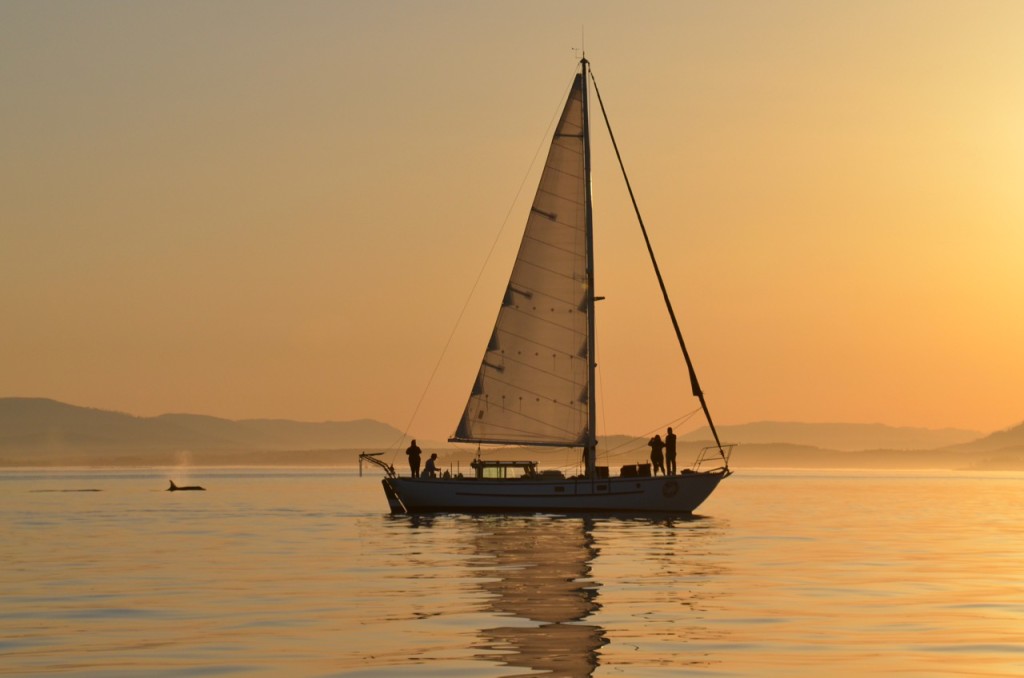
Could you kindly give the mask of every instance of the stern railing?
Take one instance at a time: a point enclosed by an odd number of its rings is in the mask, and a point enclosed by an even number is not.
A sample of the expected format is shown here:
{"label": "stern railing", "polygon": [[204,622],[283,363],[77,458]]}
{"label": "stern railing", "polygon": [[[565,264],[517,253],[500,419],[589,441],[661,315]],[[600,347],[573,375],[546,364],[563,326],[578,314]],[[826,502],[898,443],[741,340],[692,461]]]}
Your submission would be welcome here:
{"label": "stern railing", "polygon": [[365,461],[373,464],[383,469],[386,474],[389,478],[393,478],[397,476],[394,467],[377,458],[384,452],[372,453],[361,452],[359,456],[359,473],[361,477],[363,473],[363,462]]}

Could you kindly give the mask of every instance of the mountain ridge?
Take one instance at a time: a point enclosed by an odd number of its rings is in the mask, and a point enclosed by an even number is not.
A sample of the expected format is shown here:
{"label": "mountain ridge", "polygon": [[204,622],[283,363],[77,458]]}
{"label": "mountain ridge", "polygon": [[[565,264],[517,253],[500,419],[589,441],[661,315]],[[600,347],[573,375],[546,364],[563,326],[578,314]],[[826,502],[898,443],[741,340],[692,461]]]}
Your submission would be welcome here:
{"label": "mountain ridge", "polygon": [[[734,441],[746,444],[786,444],[805,445],[840,451],[860,451],[876,449],[905,450],[925,450],[970,443],[985,435],[977,431],[953,428],[931,429],[915,427],[900,427],[881,424],[788,422],[762,421],[736,425],[717,426],[719,437],[723,443]],[[680,440],[691,441],[711,441],[710,429],[706,426],[681,436]]]}
{"label": "mountain ridge", "polygon": [[[175,463],[183,454],[205,464],[353,463],[359,450],[390,450],[397,455],[406,440],[401,430],[372,419],[308,422],[280,419],[226,419],[202,414],[170,413],[148,417],[63,403],[50,398],[0,398],[0,466],[159,464]],[[1024,423],[985,435],[963,429],[928,429],[870,424],[763,422],[718,427],[723,443],[739,442],[732,458],[733,466],[872,467],[1024,468]],[[628,455],[630,464],[647,456],[646,437],[611,435],[602,437],[599,452],[611,453],[611,460]],[[679,435],[681,460],[711,441],[707,427]],[[421,448],[437,450],[443,458],[471,458],[472,453],[440,442],[419,440]],[[529,450],[528,457],[548,457],[545,453]]]}
{"label": "mountain ridge", "polygon": [[279,419],[255,419],[233,420],[203,415],[173,413],[149,417],[140,417],[124,413],[72,405],[47,398],[0,398],[0,448],[7,456],[20,451],[22,456],[75,452],[77,457],[91,451],[104,452],[132,449],[138,452],[175,450],[268,451],[361,448],[388,446],[402,439],[401,432],[389,425],[368,418],[344,422],[301,422]]}

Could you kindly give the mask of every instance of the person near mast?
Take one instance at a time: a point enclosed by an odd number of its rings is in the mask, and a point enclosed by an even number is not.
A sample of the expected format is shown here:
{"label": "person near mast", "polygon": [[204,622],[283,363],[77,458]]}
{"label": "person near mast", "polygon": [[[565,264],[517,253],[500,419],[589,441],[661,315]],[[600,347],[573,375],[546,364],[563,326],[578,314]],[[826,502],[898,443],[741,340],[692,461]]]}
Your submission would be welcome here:
{"label": "person near mast", "polygon": [[656,476],[659,468],[664,476],[665,471],[663,451],[665,447],[665,444],[658,433],[654,437],[649,440],[648,444],[651,448],[652,474]]}
{"label": "person near mast", "polygon": [[676,436],[671,427],[668,427],[665,439],[665,454],[667,474],[671,475],[675,475],[677,471],[676,466]]}
{"label": "person near mast", "polygon": [[415,438],[413,439],[410,446],[407,448],[406,453],[408,455],[411,474],[412,478],[418,478],[420,474],[421,449],[417,446]]}

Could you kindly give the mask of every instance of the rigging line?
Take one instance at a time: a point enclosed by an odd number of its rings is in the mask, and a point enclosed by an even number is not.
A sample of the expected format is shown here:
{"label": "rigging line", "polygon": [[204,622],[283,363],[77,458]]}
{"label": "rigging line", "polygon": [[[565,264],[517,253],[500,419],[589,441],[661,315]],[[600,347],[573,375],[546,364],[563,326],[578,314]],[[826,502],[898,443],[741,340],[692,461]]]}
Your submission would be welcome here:
{"label": "rigging line", "polygon": [[404,430],[402,440],[406,437],[414,422],[437,373],[445,357],[483,275],[502,235],[529,177],[537,163],[537,159],[546,145],[545,141],[553,135],[552,129],[560,117],[568,91],[572,84],[564,89],[555,113],[545,131],[523,178],[519,186],[477,275],[438,359],[432,370],[430,375]]}
{"label": "rigging line", "polygon": [[[639,437],[640,439],[648,437],[665,428],[672,426],[676,426],[687,421],[702,410],[699,407],[691,411],[661,425],[650,430]],[[619,449],[633,444],[634,440],[627,440],[621,444],[608,450],[610,456],[612,453],[623,454],[615,451]],[[635,449],[641,449],[639,447]]]}
{"label": "rigging line", "polygon": [[724,456],[724,451],[706,403],[704,394],[700,387],[676,317],[644,223],[619,150],[594,76],[591,69],[590,74],[612,145],[614,150],[647,247],[648,252],[673,326],[689,372],[692,392],[694,396],[698,398],[720,453]]}
{"label": "rigging line", "polygon": [[[642,442],[644,437],[645,438],[661,429],[655,429],[643,435],[639,438],[639,442],[632,440],[627,441],[609,451],[609,461],[614,458],[621,458],[628,454],[645,453],[648,444]],[[677,425],[686,421],[702,410],[699,407],[691,412],[666,425]]]}

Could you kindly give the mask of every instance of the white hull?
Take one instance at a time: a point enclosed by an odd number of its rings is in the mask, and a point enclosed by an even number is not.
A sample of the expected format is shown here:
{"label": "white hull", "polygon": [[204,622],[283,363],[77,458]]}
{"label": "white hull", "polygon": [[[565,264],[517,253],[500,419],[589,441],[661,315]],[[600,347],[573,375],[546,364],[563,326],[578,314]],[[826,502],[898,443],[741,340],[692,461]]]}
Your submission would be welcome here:
{"label": "white hull", "polygon": [[441,479],[393,477],[382,479],[393,512],[419,513],[448,511],[461,512],[547,511],[554,512],[638,512],[688,514],[698,507],[730,472],[725,469],[712,471],[688,473],[667,477],[619,477],[604,479],[583,478],[558,480],[542,479],[510,479],[496,480],[473,478]]}

